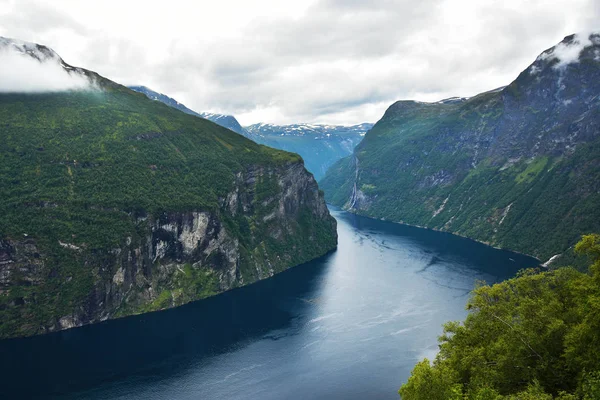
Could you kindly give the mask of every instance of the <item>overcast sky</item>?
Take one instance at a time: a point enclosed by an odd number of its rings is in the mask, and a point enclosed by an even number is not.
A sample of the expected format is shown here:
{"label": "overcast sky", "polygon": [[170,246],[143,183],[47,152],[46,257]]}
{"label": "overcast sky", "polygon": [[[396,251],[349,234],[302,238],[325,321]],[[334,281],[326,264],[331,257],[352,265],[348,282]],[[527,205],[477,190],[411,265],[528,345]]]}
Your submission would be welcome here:
{"label": "overcast sky", "polygon": [[245,125],[257,122],[288,123],[300,122],[348,124],[377,121],[390,104],[401,99],[432,101],[454,96],[471,96],[509,83],[543,51],[571,33],[600,29],[600,0],[306,0],[265,0],[157,1],[115,0],[93,1],[69,0],[0,0],[0,35],[48,45],[60,54],[66,62],[95,71],[119,83],[144,85],[175,98],[194,110],[233,114]]}

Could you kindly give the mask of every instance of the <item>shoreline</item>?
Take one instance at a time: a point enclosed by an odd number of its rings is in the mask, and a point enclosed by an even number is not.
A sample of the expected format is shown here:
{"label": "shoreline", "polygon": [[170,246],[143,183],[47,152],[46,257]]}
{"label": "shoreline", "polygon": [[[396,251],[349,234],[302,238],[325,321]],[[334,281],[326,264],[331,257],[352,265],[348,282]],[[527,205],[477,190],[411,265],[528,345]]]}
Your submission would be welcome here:
{"label": "shoreline", "polygon": [[[506,248],[495,246],[487,242],[469,237],[461,234],[434,228],[403,222],[399,222],[390,220],[383,218],[378,218],[371,216],[362,214],[348,210],[333,204],[328,203],[328,206],[332,206],[338,209],[338,210],[346,212],[353,215],[369,218],[375,220],[411,227],[423,229],[440,233],[448,234],[470,240],[474,242],[488,246],[497,250],[507,251],[524,256],[537,260],[539,263],[539,267],[548,268],[544,266],[549,260],[545,263],[541,261],[538,257],[518,251]],[[553,256],[554,260],[559,257]]]}

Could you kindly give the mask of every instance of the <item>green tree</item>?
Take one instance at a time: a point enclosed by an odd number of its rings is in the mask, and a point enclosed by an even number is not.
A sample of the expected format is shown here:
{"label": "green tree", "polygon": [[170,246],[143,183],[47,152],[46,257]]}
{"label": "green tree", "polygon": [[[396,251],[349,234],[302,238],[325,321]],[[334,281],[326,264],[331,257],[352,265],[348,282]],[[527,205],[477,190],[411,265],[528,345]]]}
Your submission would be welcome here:
{"label": "green tree", "polygon": [[600,372],[586,372],[600,370],[600,286],[598,282],[600,259],[600,235],[585,235],[576,247],[576,251],[590,256],[592,265],[588,274],[568,268],[542,272],[534,270],[524,271],[514,278],[492,286],[481,286],[475,289],[467,305],[470,312],[464,323],[452,322],[445,324],[443,334],[440,338],[440,350],[432,366],[427,360],[416,365],[407,383],[398,391],[404,400],[440,399],[462,394],[466,400],[509,400],[545,399],[578,400],[600,399]]}
{"label": "green tree", "polygon": [[589,234],[582,237],[581,241],[576,244],[575,249],[576,253],[587,255],[592,262],[590,269],[592,274],[600,278],[600,235],[596,234]]}
{"label": "green tree", "polygon": [[462,399],[462,394],[461,385],[457,383],[455,374],[452,370],[442,367],[432,367],[428,359],[426,359],[416,365],[412,375],[404,386],[398,391],[404,400],[458,400]]}
{"label": "green tree", "polygon": [[592,373],[586,374],[586,375],[582,383],[581,389],[581,393],[583,400],[595,400],[600,399],[600,371],[596,371],[598,372]]}

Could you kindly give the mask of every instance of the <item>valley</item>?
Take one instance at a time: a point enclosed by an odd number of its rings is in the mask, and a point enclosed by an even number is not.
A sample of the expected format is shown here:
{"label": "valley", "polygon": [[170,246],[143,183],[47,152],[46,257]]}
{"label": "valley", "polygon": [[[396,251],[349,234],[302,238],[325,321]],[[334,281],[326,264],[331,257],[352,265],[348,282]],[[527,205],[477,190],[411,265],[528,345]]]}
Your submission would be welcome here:
{"label": "valley", "polygon": [[583,232],[600,231],[598,214],[600,171],[599,155],[600,91],[600,63],[596,55],[600,46],[600,36],[592,36],[591,45],[583,48],[579,59],[563,66],[554,54],[561,47],[577,46],[575,36],[570,36],[555,47],[547,50],[510,85],[472,97],[432,103],[400,101],[390,106],[383,117],[356,148],[353,155],[337,162],[320,182],[328,202],[367,216],[455,233],[493,245],[533,255],[545,261],[558,254],[569,253]]}
{"label": "valley", "polygon": [[[333,209],[332,214],[337,220],[339,243],[334,253],[252,285],[171,310],[130,317],[43,336],[0,342],[0,372],[5,379],[4,394],[29,396],[51,394],[53,399],[161,399],[167,397],[177,400],[198,396],[207,399],[229,398],[298,399],[312,398],[387,399],[397,397],[398,381],[405,381],[417,360],[436,353],[436,338],[442,331],[442,322],[465,318],[464,305],[476,281],[499,282],[514,275],[519,268],[537,266],[537,260],[500,250],[448,234],[373,220]],[[25,384],[31,380],[37,382],[35,386]]]}
{"label": "valley", "polygon": [[[589,8],[575,19],[577,7],[546,6],[553,14],[524,3],[509,11],[499,4],[472,3],[467,14],[451,3],[409,5],[318,1],[279,8],[272,4],[177,4],[159,11],[150,4],[131,18],[99,3],[93,15],[57,1],[55,9],[9,1],[0,34],[15,31],[27,38],[42,26],[50,44],[60,43],[66,56],[95,70],[71,65],[48,45],[0,36],[0,367],[3,396],[12,399],[338,399],[473,400],[600,400],[600,37],[590,26],[600,10]],[[581,25],[581,32],[560,39],[555,33]],[[43,24],[33,23],[33,14],[49,17]],[[557,27],[564,14],[574,18]]]}

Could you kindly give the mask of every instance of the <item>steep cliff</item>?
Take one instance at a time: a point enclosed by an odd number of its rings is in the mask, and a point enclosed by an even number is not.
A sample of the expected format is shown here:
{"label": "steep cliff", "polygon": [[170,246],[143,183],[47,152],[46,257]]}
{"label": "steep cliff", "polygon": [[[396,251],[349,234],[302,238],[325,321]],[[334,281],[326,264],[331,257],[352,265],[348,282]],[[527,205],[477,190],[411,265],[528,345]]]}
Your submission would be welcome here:
{"label": "steep cliff", "polygon": [[600,230],[600,35],[571,35],[556,46],[545,51],[509,86],[481,94],[470,99],[456,98],[433,103],[400,101],[391,106],[355,150],[353,155],[332,166],[321,184],[330,202],[362,214],[456,233],[495,245],[531,254],[543,259],[564,251],[577,242],[581,234]]}
{"label": "steep cliff", "polygon": [[[211,122],[182,113],[83,69],[77,69],[77,73],[94,80],[88,88],[44,93],[2,93],[0,101],[0,338],[39,334],[128,315],[172,307],[253,282],[325,254],[337,245],[336,223],[327,210],[322,193],[299,156],[261,146]],[[74,70],[59,58],[47,62],[57,62],[69,71]],[[42,46],[27,44],[33,53]]]}

